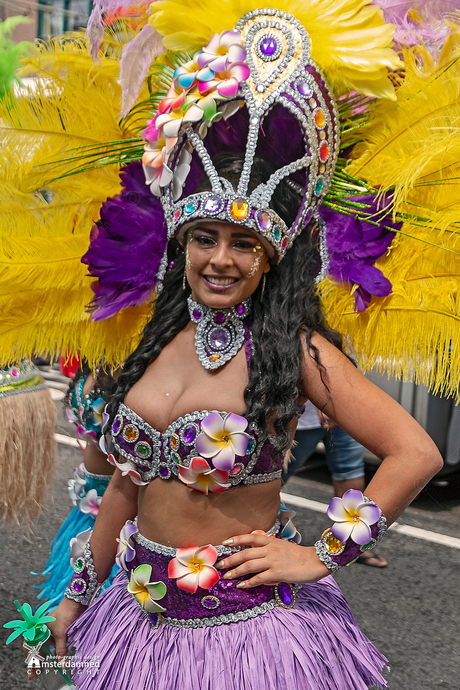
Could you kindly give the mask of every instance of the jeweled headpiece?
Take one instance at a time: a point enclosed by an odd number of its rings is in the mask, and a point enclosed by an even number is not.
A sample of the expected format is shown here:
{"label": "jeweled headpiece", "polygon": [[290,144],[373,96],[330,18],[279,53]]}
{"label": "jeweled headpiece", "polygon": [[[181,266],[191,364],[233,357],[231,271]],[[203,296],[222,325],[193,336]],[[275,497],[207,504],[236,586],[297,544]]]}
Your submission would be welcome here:
{"label": "jeweled headpiece", "polygon": [[[218,219],[246,226],[260,234],[274,263],[280,260],[311,216],[330,186],[339,146],[339,128],[336,108],[325,78],[311,58],[309,33],[295,17],[277,9],[252,10],[241,18],[233,30],[214,35],[208,45],[189,62],[177,69],[171,89],[143,136],[149,140],[143,160],[146,177],[154,194],[161,196],[169,237],[181,236],[189,224],[202,219]],[[222,118],[232,120],[239,117],[242,106],[247,109],[247,129],[243,143],[244,162],[236,191],[230,181],[219,175],[212,161],[212,147],[207,146],[207,127]],[[271,136],[264,132],[264,123],[276,106],[281,106],[291,117],[286,120],[298,142],[289,152],[290,158],[265,181],[250,192],[251,168],[262,138],[264,147],[277,147],[276,132]],[[280,181],[287,178],[303,200],[290,228],[270,206],[270,201]],[[211,190],[183,194],[193,153],[199,157]],[[163,163],[158,165],[158,145],[164,150]]]}

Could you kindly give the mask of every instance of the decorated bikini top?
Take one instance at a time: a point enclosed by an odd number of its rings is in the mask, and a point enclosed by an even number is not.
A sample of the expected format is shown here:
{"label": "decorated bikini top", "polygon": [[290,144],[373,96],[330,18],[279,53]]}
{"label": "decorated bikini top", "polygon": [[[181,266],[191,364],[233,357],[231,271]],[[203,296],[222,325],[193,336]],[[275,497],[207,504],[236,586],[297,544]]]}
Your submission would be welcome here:
{"label": "decorated bikini top", "polygon": [[84,375],[76,384],[69,396],[66,407],[66,413],[69,422],[75,424],[77,428],[77,435],[83,440],[90,440],[98,446],[101,433],[103,417],[102,416],[106,401],[99,389],[93,389],[88,394],[84,395],[83,391],[88,375]]}

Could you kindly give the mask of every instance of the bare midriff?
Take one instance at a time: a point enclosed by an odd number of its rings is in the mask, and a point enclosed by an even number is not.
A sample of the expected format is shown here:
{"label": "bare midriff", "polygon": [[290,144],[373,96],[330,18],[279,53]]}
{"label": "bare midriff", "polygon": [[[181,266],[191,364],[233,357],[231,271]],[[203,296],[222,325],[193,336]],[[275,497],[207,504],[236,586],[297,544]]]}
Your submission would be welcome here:
{"label": "bare midriff", "polygon": [[[165,480],[157,478],[139,490],[138,525],[140,533],[149,539],[173,547],[221,543],[225,539],[258,529],[266,531],[274,525],[279,508],[280,480],[230,488],[220,492],[206,494],[189,488],[176,479]],[[188,413],[204,410],[217,410],[245,415],[244,390],[249,382],[244,347],[222,368],[213,371],[205,370],[197,358],[194,341],[195,327],[191,322],[160,354],[148,367],[145,373],[126,395],[125,403],[155,429],[164,433],[169,424]]]}

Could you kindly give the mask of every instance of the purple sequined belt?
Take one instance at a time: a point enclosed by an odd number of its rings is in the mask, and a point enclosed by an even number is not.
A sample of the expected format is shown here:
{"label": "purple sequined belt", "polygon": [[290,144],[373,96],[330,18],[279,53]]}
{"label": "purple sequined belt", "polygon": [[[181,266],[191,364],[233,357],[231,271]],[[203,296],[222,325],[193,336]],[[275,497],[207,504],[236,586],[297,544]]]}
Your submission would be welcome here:
{"label": "purple sequined belt", "polygon": [[[221,577],[227,570],[214,571],[211,566],[207,583],[205,577],[194,593],[187,591],[178,586],[182,578],[173,576],[179,575],[185,571],[185,566],[178,561],[178,556],[189,555],[195,548],[198,559],[203,552],[206,561],[206,547],[190,547],[190,549],[175,549],[150,541],[136,531],[129,540],[133,547],[134,557],[124,565],[128,582],[128,590],[153,626],[158,627],[162,624],[188,628],[194,628],[220,625],[249,619],[265,613],[277,606],[287,609],[293,608],[296,604],[299,585],[283,583],[273,586],[263,585],[246,590],[235,587],[244,577],[226,580]],[[212,547],[216,552],[216,562],[240,549],[222,546]],[[278,520],[266,536],[279,535],[280,525]],[[219,579],[208,588],[210,581],[218,575]],[[192,554],[191,563],[188,567],[193,570],[194,563]],[[163,609],[152,613],[151,608]],[[193,575],[188,578],[193,582]]]}

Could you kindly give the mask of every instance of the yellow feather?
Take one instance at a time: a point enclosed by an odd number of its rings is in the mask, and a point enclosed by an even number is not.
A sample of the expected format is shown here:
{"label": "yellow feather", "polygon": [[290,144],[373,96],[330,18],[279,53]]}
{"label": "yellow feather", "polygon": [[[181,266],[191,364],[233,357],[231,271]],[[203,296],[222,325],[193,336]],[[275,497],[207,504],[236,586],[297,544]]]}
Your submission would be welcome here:
{"label": "yellow feather", "polygon": [[151,4],[152,16],[149,21],[164,38],[163,43],[167,48],[189,52],[200,50],[208,43],[213,34],[232,29],[243,15],[252,10],[263,8],[275,8],[291,14],[303,24],[310,36],[312,58],[324,71],[332,87],[339,89],[355,89],[369,96],[394,98],[394,88],[388,77],[387,69],[396,70],[404,66],[392,48],[394,25],[385,24],[382,11],[369,0],[265,0],[262,4],[257,0],[162,0]]}
{"label": "yellow feather", "polygon": [[92,323],[85,307],[92,300],[91,279],[80,260],[89,245],[89,235],[102,203],[121,189],[118,166],[109,166],[76,175],[66,176],[76,165],[70,159],[56,167],[54,162],[64,154],[90,144],[98,144],[131,136],[129,130],[121,129],[118,119],[121,91],[118,84],[118,61],[104,57],[95,64],[87,53],[85,41],[62,42],[53,40],[39,45],[34,54],[23,63],[22,76],[36,75],[43,79],[34,90],[17,98],[8,97],[0,104],[0,129],[2,140],[2,157],[0,165],[0,306],[2,317],[0,325],[0,360],[2,364],[45,351],[52,353],[61,351],[82,352],[94,367],[105,354],[110,364],[117,365],[129,354],[144,325],[147,308],[129,308],[102,323]]}

